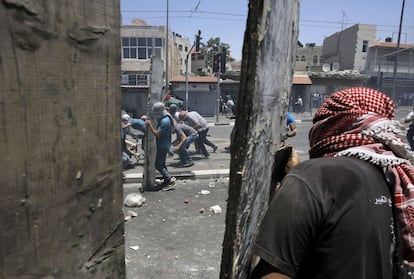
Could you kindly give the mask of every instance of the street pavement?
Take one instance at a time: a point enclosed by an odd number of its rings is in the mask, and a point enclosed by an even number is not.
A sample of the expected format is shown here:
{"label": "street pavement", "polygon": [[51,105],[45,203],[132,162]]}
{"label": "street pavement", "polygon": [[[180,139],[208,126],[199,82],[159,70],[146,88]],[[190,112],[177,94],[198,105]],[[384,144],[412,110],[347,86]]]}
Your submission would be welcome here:
{"label": "street pavement", "polygon": [[[215,153],[209,146],[205,146],[210,154],[210,159],[205,159],[203,155],[196,155],[192,156],[195,163],[193,166],[184,168],[175,166],[179,161],[178,153],[171,157],[167,155],[167,167],[172,176],[176,176],[178,180],[182,177],[190,178],[204,178],[227,176],[229,172],[229,168],[230,152],[224,149],[230,145],[230,134],[235,122],[235,119],[229,119],[224,116],[220,116],[218,120],[214,117],[205,117],[210,128],[207,138],[219,147]],[[144,171],[142,165],[144,160],[140,160],[135,168],[124,171],[124,181],[127,183],[142,182],[142,175]],[[190,147],[190,151],[195,152],[193,143]]]}
{"label": "street pavement", "polygon": [[[218,121],[215,117],[206,117],[210,127],[207,138],[218,146],[217,151],[213,153],[211,148],[207,147],[210,154],[210,159],[205,159],[200,155],[193,156],[195,164],[188,168],[179,168],[174,166],[178,161],[178,154],[167,158],[167,166],[171,174],[177,177],[175,189],[168,191],[162,191],[154,192],[150,191],[140,192],[143,171],[141,160],[135,168],[124,171],[124,198],[133,193],[140,195],[146,200],[141,207],[130,207],[124,206],[125,226],[125,246],[127,279],[174,278],[180,279],[191,278],[219,278],[222,241],[224,237],[226,204],[228,193],[230,154],[225,148],[230,145],[230,134],[234,124],[234,119],[220,117]],[[190,150],[194,149],[193,145]]]}
{"label": "street pavement", "polygon": [[[230,153],[224,149],[230,142],[230,134],[234,124],[234,120],[220,117],[218,123],[214,117],[206,118],[210,124],[209,139],[219,146],[218,150],[207,159],[200,157],[195,157],[195,165],[189,168],[178,168],[173,166],[177,161],[178,155],[167,158],[167,165],[171,174],[178,177],[174,191],[140,192],[143,171],[142,162],[133,169],[124,171],[124,197],[132,193],[138,193],[145,201],[141,207],[130,207],[124,206],[125,224],[125,243],[127,279],[175,278],[179,279],[194,278],[219,278],[223,239],[225,226],[226,203],[228,195],[228,177],[230,161]],[[297,122],[298,132],[296,136],[287,140],[298,150],[301,161],[308,160],[308,133],[311,126],[312,113],[305,113],[293,114]],[[395,119],[400,120],[407,115],[412,107],[401,107],[397,109]]]}

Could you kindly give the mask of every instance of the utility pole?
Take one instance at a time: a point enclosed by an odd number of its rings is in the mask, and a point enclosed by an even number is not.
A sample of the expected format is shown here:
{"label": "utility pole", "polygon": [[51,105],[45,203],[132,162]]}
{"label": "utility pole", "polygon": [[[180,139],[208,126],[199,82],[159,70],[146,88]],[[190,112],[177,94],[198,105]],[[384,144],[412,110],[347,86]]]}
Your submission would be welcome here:
{"label": "utility pole", "polygon": [[[165,94],[167,94],[169,85],[168,86],[169,82],[169,0],[167,0],[166,3],[167,3],[166,12],[166,67],[165,74],[166,72],[165,81]],[[164,97],[163,95],[162,97]]]}
{"label": "utility pole", "polygon": [[393,76],[392,91],[392,98],[395,102],[396,85],[396,83],[397,77],[396,79],[397,73],[397,69],[399,61],[399,52],[401,35],[403,16],[404,12],[405,0],[402,1],[402,6],[400,20],[398,36],[397,43],[396,52],[396,56],[395,60]]}
{"label": "utility pole", "polygon": [[217,96],[216,113],[216,124],[220,123],[219,122],[220,103],[220,72],[217,72]]}
{"label": "utility pole", "polygon": [[216,110],[216,124],[220,123],[219,122],[220,104],[220,41],[218,41],[217,46],[217,52],[213,57],[213,74],[215,71],[215,73],[217,77],[217,91]]}
{"label": "utility pole", "polygon": [[188,62],[189,56],[194,46],[194,44],[193,44],[186,56],[185,65],[186,65],[185,78],[185,110],[188,111]]}

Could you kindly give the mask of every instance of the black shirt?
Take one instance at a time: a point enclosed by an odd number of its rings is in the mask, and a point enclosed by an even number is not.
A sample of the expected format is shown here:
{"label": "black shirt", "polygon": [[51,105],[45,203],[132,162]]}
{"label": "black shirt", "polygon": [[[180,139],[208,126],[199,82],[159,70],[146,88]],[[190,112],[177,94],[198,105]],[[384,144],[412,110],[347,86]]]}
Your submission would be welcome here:
{"label": "black shirt", "polygon": [[330,157],[304,161],[289,172],[270,204],[254,247],[253,252],[291,278],[367,279],[392,278],[392,261],[395,241],[393,227],[392,200],[389,189],[381,172],[375,167],[365,161],[348,157]]}

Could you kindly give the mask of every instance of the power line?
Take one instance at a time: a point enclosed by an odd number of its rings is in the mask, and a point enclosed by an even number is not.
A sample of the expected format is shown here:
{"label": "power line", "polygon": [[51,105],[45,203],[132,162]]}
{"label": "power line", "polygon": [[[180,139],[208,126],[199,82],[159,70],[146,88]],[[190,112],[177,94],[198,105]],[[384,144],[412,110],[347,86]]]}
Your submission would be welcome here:
{"label": "power line", "polygon": [[[194,10],[186,11],[179,11],[181,10],[173,11],[169,11],[170,14],[177,13],[188,13],[189,15],[176,16],[172,16],[172,18],[191,18],[200,19],[223,20],[227,20],[234,21],[235,19],[216,17],[211,17],[193,16],[194,13],[210,15],[218,15],[240,17],[244,18],[239,20],[246,20],[247,16],[243,14],[239,14],[218,12],[213,12],[198,10],[198,3]],[[340,21],[315,20],[315,19],[300,19],[298,23],[305,22],[310,22],[327,24],[348,25],[354,25],[359,23],[350,22],[342,20]],[[166,13],[162,10],[151,10],[143,11],[131,10],[126,11],[120,11],[123,13]],[[386,27],[397,28],[397,25],[392,25],[372,24],[378,27]],[[166,16],[162,15],[163,16],[145,16],[144,19],[152,19],[163,18]],[[404,26],[404,29],[409,29],[414,28],[414,26]],[[314,27],[321,27],[319,25]],[[200,0],[199,3],[202,1]]]}
{"label": "power line", "polygon": [[[189,19],[187,18],[196,19],[209,20],[228,21],[235,21],[242,22],[245,20],[241,19],[224,18],[216,17],[209,17],[191,16],[170,16],[170,18],[181,19]],[[166,17],[164,16],[155,16],[151,17],[146,17],[143,19],[162,19]],[[136,17],[123,17],[123,19],[136,19]]]}
{"label": "power line", "polygon": [[[234,16],[247,18],[247,15],[245,14],[236,14],[232,13],[214,12],[216,11],[211,12],[199,10],[189,10],[185,11],[169,11],[169,13],[193,13],[208,14],[217,15]],[[156,11],[152,10],[144,11],[133,10],[130,10],[126,11],[121,11],[121,13],[165,13],[165,11],[160,10]]]}

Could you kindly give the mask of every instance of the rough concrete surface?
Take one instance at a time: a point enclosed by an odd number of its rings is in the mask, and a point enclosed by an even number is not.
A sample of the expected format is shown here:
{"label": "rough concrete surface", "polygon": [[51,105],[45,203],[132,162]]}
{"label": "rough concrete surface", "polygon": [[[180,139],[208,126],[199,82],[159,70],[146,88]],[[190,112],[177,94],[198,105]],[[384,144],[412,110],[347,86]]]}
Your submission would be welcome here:
{"label": "rough concrete surface", "polygon": [[[130,210],[136,212],[137,216],[126,221],[125,226],[126,241],[125,245],[127,274],[127,279],[174,278],[219,278],[222,243],[225,226],[225,219],[226,201],[228,193],[228,178],[184,180],[177,180],[175,190],[155,192],[143,192],[146,202],[140,207],[124,207],[124,212],[126,216]],[[138,192],[137,187],[124,187],[124,196],[133,192]],[[215,213],[209,208],[218,205],[221,209],[222,213]]]}

